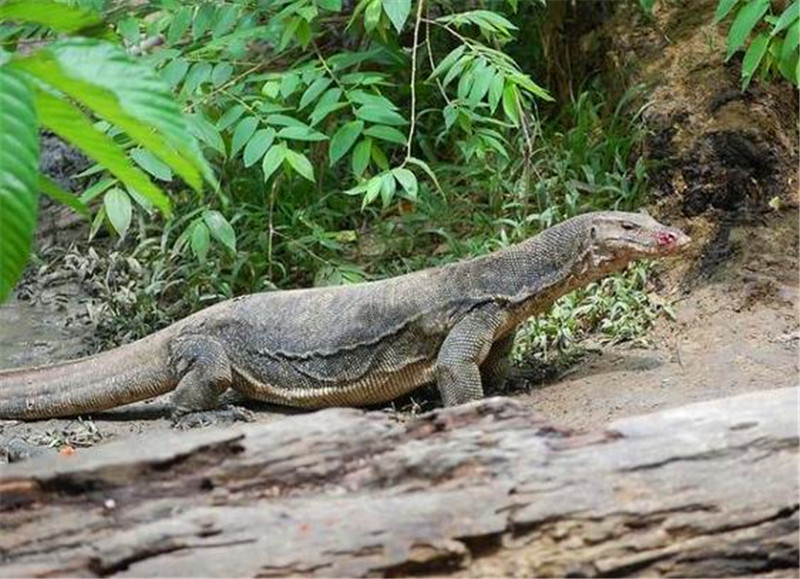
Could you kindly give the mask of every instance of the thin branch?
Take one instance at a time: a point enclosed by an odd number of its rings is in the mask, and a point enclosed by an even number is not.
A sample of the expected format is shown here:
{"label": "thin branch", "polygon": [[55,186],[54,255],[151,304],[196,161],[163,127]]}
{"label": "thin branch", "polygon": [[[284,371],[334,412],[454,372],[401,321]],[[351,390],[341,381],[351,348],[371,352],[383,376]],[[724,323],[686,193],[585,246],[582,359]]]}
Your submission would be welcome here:
{"label": "thin branch", "polygon": [[414,29],[412,53],[412,63],[410,84],[411,100],[411,105],[410,124],[407,145],[407,150],[406,159],[410,158],[416,121],[416,75],[418,42],[420,25],[422,18],[422,11],[425,0],[418,0],[416,17]]}
{"label": "thin branch", "polygon": [[315,53],[318,59],[327,73],[331,78],[336,85],[341,89],[345,98],[352,104],[345,88],[328,64],[326,60],[322,54],[315,40],[312,37],[311,43],[313,47]]}
{"label": "thin branch", "polygon": [[[434,61],[432,48],[430,41],[430,21],[425,18],[426,28],[426,37],[425,41],[426,45],[426,50],[432,73],[436,69],[436,65]],[[435,80],[441,94],[447,104],[450,105],[451,103],[441,82],[438,77]]]}

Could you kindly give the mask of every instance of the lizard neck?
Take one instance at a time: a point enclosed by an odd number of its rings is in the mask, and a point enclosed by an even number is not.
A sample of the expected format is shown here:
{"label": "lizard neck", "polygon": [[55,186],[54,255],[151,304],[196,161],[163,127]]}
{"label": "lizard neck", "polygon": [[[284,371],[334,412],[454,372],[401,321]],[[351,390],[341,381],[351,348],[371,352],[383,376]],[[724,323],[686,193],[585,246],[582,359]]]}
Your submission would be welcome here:
{"label": "lizard neck", "polygon": [[587,261],[589,235],[586,220],[576,218],[550,228],[523,242],[483,257],[459,264],[460,271],[455,280],[462,292],[468,292],[479,298],[487,297],[514,304],[538,298],[546,289],[563,285],[570,277],[581,273],[583,263]]}
{"label": "lizard neck", "polygon": [[474,297],[478,299],[490,299],[507,303],[514,325],[549,308],[558,298],[624,267],[629,260],[623,257],[615,258],[597,254],[590,237],[591,221],[578,217],[548,229],[535,237],[496,253],[465,263],[461,275],[455,276],[459,288],[470,288]]}

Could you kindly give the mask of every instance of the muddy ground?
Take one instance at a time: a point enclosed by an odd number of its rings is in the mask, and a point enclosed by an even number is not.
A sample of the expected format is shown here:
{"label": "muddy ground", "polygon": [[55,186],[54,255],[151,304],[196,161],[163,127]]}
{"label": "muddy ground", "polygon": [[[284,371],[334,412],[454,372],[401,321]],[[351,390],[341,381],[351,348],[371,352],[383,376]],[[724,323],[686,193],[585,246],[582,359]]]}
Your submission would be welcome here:
{"label": "muddy ground", "polygon": [[[608,74],[623,73],[651,87],[651,101],[643,114],[652,132],[647,153],[657,164],[652,176],[650,210],[663,221],[683,227],[696,240],[691,254],[665,265],[660,274],[660,298],[674,303],[676,320],[661,319],[646,337],[650,347],[592,345],[584,359],[549,381],[531,380],[527,368],[519,368],[508,394],[559,424],[578,429],[589,429],[618,418],[749,391],[797,385],[800,326],[798,319],[798,178],[797,91],[781,82],[738,91],[740,60],[723,63],[725,32],[712,24],[714,0],[698,0],[688,12],[678,4],[658,3],[652,27],[629,26],[639,13],[619,14],[596,35],[609,61],[605,66]],[[85,263],[75,259],[73,271],[31,268],[18,294],[0,308],[0,368],[47,363],[86,354],[100,313],[75,274]],[[0,421],[0,447],[18,438],[55,451],[66,444],[72,449],[126,436],[134,444],[138,433],[170,429],[164,402],[159,400],[80,420],[54,420],[31,423]],[[40,254],[61,251],[87,227],[60,209],[46,211],[39,237]],[[256,421],[272,421],[287,416],[282,409],[257,407],[252,414]],[[409,419],[409,413],[395,413],[399,419]],[[587,50],[597,53],[597,45],[587,44]]]}

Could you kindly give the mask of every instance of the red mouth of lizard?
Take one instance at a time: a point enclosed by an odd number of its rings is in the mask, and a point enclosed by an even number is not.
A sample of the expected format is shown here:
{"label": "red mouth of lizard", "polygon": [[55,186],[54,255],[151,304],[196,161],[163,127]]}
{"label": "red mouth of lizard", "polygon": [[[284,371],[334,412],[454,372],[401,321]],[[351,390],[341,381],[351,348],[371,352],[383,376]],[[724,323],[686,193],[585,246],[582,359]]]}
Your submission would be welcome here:
{"label": "red mouth of lizard", "polygon": [[678,236],[675,233],[667,231],[664,231],[656,233],[656,240],[658,245],[667,248],[671,248],[677,245]]}

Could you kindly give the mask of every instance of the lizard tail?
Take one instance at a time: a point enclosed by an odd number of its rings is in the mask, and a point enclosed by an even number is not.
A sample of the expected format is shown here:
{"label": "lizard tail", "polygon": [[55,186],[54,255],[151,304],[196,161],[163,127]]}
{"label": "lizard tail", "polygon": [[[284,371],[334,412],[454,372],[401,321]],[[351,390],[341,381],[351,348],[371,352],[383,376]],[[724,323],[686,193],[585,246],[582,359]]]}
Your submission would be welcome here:
{"label": "lizard tail", "polygon": [[97,412],[160,395],[174,389],[177,383],[169,367],[168,335],[162,332],[124,346],[89,357],[63,363],[38,367],[0,371],[0,418],[26,420],[70,416]]}

